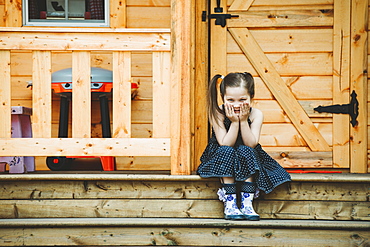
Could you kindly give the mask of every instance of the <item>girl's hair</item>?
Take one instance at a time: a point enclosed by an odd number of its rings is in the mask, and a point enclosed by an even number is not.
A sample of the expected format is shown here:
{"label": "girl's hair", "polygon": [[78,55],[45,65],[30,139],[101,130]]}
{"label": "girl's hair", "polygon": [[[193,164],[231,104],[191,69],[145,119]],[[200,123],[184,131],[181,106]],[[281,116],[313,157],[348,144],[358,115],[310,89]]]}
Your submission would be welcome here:
{"label": "girl's hair", "polygon": [[220,74],[216,75],[211,79],[209,86],[208,95],[208,114],[211,119],[217,119],[217,113],[223,114],[223,112],[218,105],[217,96],[218,91],[217,88],[217,82],[222,79],[220,86],[220,93],[223,100],[227,87],[239,87],[241,86],[245,88],[249,94],[251,99],[254,99],[255,91],[254,80],[251,74],[247,72],[243,73],[230,73],[223,78]]}

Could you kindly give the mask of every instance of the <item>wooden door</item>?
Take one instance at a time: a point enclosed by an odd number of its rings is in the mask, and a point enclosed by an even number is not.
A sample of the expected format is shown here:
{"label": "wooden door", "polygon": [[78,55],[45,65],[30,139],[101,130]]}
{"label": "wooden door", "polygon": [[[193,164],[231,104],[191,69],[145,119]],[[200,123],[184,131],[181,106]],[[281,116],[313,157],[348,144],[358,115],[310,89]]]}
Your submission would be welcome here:
{"label": "wooden door", "polygon": [[[256,85],[255,107],[263,111],[265,117],[260,142],[264,149],[286,168],[350,168],[351,159],[350,148],[351,143],[350,116],[345,114],[318,113],[312,109],[320,105],[348,104],[352,87],[350,66],[351,36],[351,1],[303,0],[282,0],[278,1],[266,0],[244,0],[222,1],[211,0],[210,14],[231,14],[224,27],[215,24],[215,19],[210,19],[210,30],[211,55],[210,76],[217,74],[225,75],[230,72],[251,72],[255,79]],[[361,158],[362,167],[366,167],[366,162]],[[361,138],[366,142],[367,137],[363,133]],[[221,2],[219,7],[216,2]],[[366,129],[366,125],[360,128]]]}

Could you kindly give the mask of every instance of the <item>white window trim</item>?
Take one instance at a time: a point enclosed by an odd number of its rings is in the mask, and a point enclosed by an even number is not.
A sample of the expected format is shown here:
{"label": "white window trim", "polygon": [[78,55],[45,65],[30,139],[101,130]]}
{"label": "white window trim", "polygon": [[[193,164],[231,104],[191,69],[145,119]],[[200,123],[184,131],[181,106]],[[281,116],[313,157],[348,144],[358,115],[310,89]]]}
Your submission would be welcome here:
{"label": "white window trim", "polygon": [[104,16],[104,20],[58,20],[60,21],[53,20],[40,20],[40,19],[32,21],[29,20],[28,1],[29,0],[22,0],[22,5],[23,25],[26,26],[42,26],[73,27],[109,27],[109,0],[104,0],[105,10]]}

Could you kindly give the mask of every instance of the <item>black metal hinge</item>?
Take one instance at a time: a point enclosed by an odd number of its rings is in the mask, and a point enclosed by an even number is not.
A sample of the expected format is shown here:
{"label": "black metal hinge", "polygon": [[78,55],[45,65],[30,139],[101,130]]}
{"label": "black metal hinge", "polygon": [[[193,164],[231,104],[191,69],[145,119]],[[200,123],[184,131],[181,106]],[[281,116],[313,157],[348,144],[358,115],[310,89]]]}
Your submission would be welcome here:
{"label": "black metal hinge", "polygon": [[[215,23],[216,25],[220,25],[223,27],[227,26],[226,25],[226,20],[235,17],[239,17],[239,15],[223,14],[210,14],[208,17],[210,19],[215,19]],[[217,13],[221,13],[223,12],[223,8],[219,5],[221,5],[220,0],[217,0],[217,7],[214,8],[214,12]],[[203,22],[207,21],[207,12],[203,10],[202,15],[202,20]]]}
{"label": "black metal hinge", "polygon": [[345,104],[339,105],[341,104],[326,106],[319,106],[313,109],[316,111],[320,113],[324,112],[328,113],[341,114],[349,114],[351,119],[350,122],[352,126],[353,127],[357,126],[358,122],[357,123],[357,118],[359,114],[359,103],[357,99],[357,95],[355,91],[352,91],[351,96],[351,100],[349,104]]}
{"label": "black metal hinge", "polygon": [[[208,17],[210,19],[215,19],[215,24],[218,25],[222,25],[220,26],[225,27],[226,25],[226,21],[227,19],[231,19],[233,17],[239,17],[238,15],[224,14],[210,14]],[[205,21],[207,20],[207,13],[208,12],[204,11],[202,13],[202,21],[206,22]]]}

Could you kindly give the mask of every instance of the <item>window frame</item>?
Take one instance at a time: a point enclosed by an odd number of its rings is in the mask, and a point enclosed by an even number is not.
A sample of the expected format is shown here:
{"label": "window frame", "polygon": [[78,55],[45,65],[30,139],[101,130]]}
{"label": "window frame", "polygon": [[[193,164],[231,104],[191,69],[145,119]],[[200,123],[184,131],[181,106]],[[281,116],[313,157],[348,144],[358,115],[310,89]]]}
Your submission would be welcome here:
{"label": "window frame", "polygon": [[34,21],[29,20],[29,0],[22,0],[22,8],[23,26],[36,26],[69,27],[109,27],[110,0],[104,0],[104,4],[105,8],[104,13],[104,20],[50,20],[46,19],[44,20],[40,19],[32,20]]}

